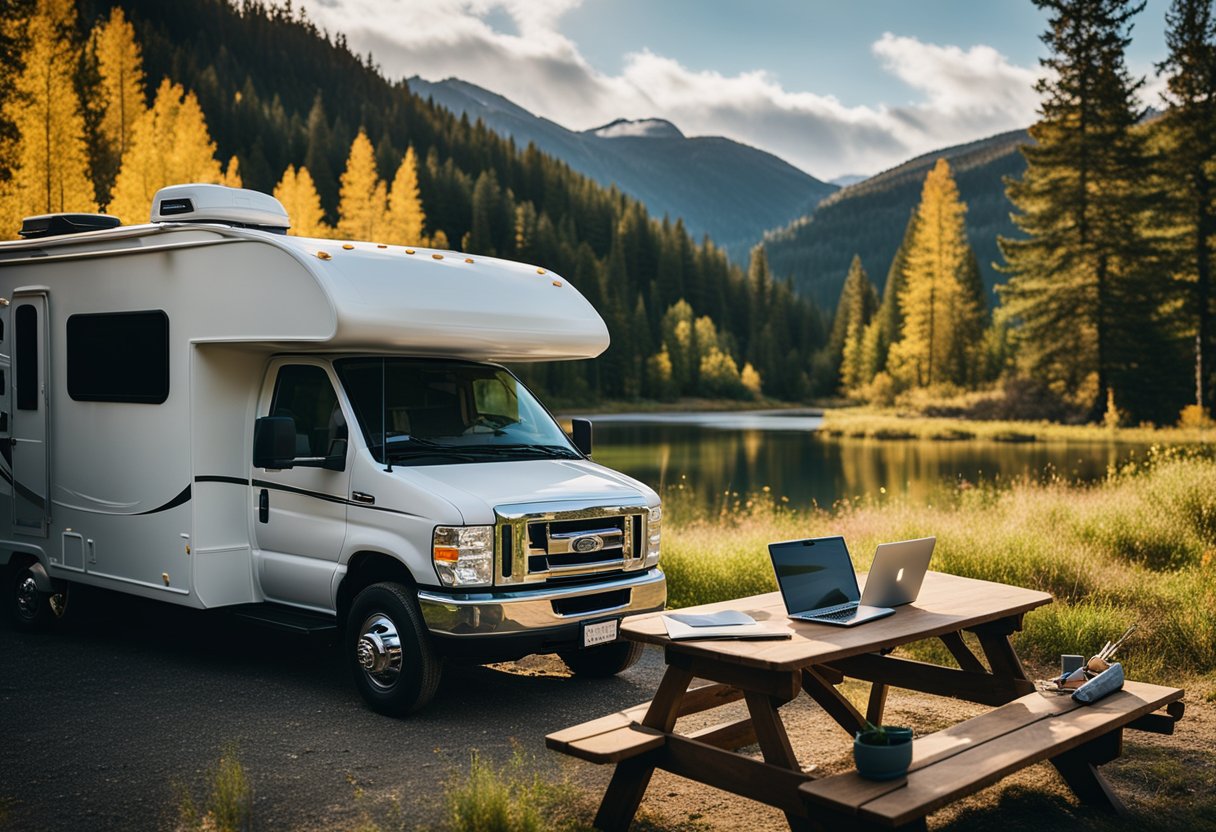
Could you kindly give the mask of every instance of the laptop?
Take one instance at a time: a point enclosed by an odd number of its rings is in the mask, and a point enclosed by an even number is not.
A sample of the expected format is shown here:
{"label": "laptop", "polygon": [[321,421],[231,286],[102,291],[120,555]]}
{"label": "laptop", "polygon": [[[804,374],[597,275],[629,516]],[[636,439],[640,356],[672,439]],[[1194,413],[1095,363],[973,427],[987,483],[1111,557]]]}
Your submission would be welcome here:
{"label": "laptop", "polygon": [[881,544],[877,548],[861,598],[861,604],[879,607],[894,607],[914,602],[918,595],[934,549],[936,537],[917,539]]}
{"label": "laptop", "polygon": [[790,619],[845,626],[851,626],[894,614],[894,608],[862,605],[855,572],[842,536],[781,542],[768,545],[776,577]]}

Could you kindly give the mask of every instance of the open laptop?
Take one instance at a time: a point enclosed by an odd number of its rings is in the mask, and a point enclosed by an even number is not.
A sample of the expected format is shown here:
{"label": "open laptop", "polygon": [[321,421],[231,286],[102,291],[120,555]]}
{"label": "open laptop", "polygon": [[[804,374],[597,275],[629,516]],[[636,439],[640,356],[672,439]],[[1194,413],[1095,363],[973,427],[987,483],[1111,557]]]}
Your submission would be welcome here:
{"label": "open laptop", "polygon": [[918,595],[934,549],[936,537],[917,539],[881,544],[877,548],[860,601],[862,605],[881,607],[895,607],[915,601]]}
{"label": "open laptop", "polygon": [[832,537],[771,543],[769,549],[777,581],[790,618],[800,620],[844,626],[851,626],[893,614],[895,609],[862,605],[855,572],[843,537]]}

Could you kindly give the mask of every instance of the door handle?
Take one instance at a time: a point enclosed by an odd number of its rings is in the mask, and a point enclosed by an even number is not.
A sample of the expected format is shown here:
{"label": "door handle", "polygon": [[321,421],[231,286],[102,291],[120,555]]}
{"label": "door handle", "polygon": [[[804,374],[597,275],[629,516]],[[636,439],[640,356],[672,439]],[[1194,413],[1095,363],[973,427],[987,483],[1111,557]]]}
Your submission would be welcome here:
{"label": "door handle", "polygon": [[259,494],[259,522],[264,524],[269,522],[269,500],[268,489],[262,488]]}

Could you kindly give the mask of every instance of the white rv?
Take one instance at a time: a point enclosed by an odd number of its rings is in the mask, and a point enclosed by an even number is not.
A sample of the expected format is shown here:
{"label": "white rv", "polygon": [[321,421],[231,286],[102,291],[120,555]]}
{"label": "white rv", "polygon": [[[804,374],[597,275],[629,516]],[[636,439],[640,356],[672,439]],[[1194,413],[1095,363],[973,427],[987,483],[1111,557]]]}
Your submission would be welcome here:
{"label": "white rv", "polygon": [[663,608],[667,587],[659,566],[661,511],[657,495],[642,483],[590,461],[590,424],[575,422],[575,443],[503,363],[592,358],[609,345],[605,322],[567,280],[540,267],[450,252],[285,236],[289,220],[277,199],[251,191],[190,184],[163,189],[154,200],[151,224],[125,227],[97,215],[55,215],[27,219],[21,241],[0,243],[0,457],[0,556],[11,613],[18,625],[33,629],[71,611],[71,586],[85,584],[199,608],[226,607],[288,627],[337,626],[360,692],[375,710],[400,715],[424,706],[436,688],[445,655],[495,661],[557,652],[577,674],[612,675],[636,661],[639,648],[616,637],[621,615]]}

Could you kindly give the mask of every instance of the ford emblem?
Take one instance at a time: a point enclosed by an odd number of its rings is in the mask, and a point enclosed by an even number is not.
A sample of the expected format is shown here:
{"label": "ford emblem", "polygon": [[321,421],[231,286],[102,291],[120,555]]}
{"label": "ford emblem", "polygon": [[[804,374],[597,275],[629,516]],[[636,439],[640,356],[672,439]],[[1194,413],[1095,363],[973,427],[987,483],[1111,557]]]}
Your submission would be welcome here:
{"label": "ford emblem", "polygon": [[576,539],[573,543],[572,547],[575,552],[583,554],[594,552],[602,549],[604,544],[602,539],[598,536],[584,536]]}

